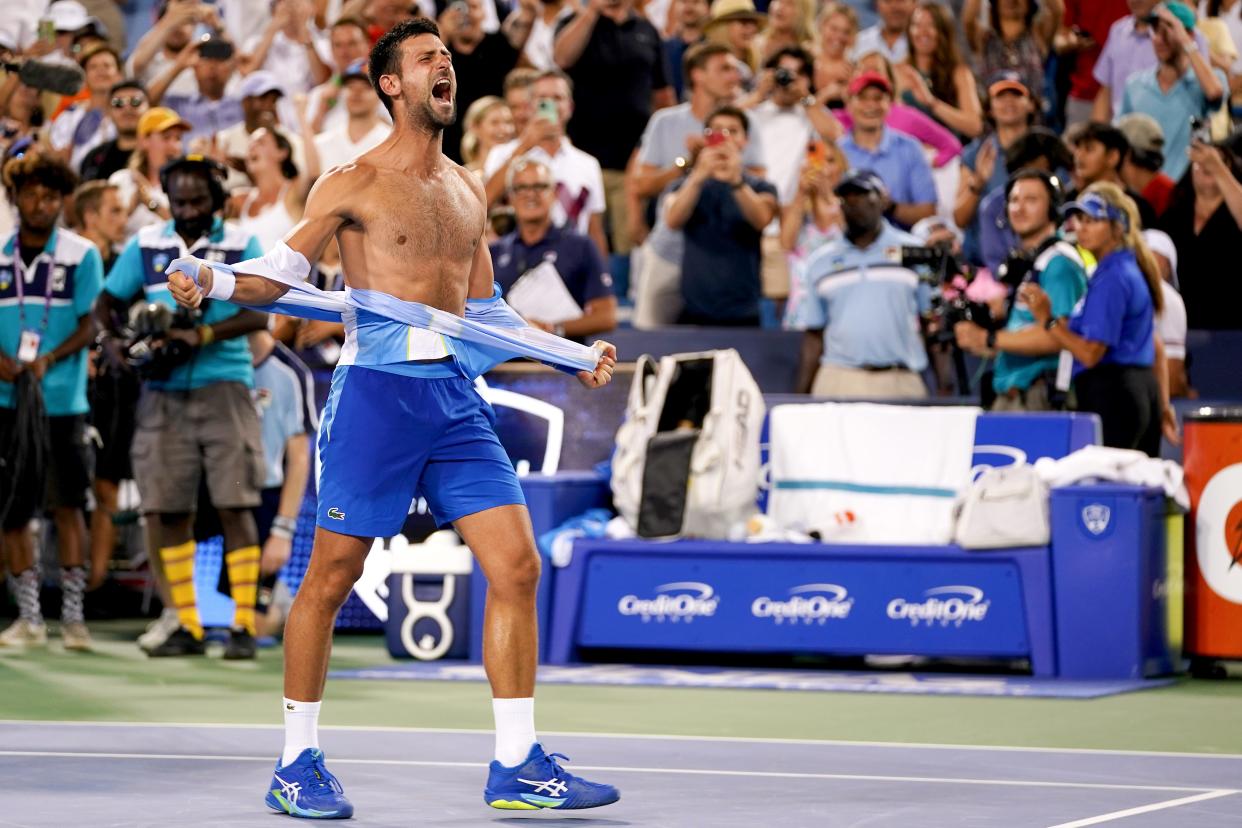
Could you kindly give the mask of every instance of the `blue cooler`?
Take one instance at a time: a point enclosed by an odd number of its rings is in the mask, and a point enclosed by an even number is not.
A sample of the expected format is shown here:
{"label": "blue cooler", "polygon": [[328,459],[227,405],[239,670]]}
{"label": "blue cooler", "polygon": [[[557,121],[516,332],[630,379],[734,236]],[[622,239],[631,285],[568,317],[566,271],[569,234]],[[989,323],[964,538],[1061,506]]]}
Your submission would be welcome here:
{"label": "blue cooler", "polygon": [[1121,484],[1095,484],[1057,488],[1051,492],[1052,556],[1058,672],[1059,677],[1077,679],[1134,679],[1169,674],[1175,669],[1167,622],[1167,567],[1164,493],[1159,490]]}
{"label": "blue cooler", "polygon": [[465,658],[469,652],[470,585],[473,562],[469,549],[457,541],[452,532],[435,534],[424,544],[396,545],[392,552],[392,566],[388,581],[388,618],[385,624],[385,634],[388,650],[394,658],[411,658],[428,661],[446,658]]}

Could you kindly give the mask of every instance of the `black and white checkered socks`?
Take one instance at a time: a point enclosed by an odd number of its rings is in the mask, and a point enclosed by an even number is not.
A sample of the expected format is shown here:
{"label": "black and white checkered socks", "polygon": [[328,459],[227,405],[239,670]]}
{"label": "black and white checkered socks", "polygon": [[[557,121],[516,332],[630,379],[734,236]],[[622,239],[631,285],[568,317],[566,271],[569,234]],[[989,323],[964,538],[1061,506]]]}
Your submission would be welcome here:
{"label": "black and white checkered socks", "polygon": [[80,566],[61,568],[61,579],[63,594],[62,612],[61,617],[62,623],[84,623],[84,596],[87,579],[86,570]]}
{"label": "black and white checkered socks", "polygon": [[39,596],[40,580],[37,567],[32,566],[21,573],[15,576],[16,586],[16,598],[21,618],[29,623],[38,625],[43,623]]}

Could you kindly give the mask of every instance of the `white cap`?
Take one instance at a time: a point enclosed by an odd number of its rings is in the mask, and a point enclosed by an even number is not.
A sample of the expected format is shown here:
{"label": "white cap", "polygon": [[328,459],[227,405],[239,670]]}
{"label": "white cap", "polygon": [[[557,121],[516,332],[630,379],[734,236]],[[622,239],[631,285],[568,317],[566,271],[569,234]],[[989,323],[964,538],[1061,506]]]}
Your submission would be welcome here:
{"label": "white cap", "polygon": [[89,15],[85,7],[75,0],[57,0],[48,7],[46,14],[54,23],[56,32],[76,32],[94,23],[94,19]]}
{"label": "white cap", "polygon": [[1173,277],[1176,281],[1178,263],[1178,255],[1176,247],[1170,236],[1163,231],[1156,229],[1146,229],[1142,233],[1143,240],[1151,250],[1168,260]]}

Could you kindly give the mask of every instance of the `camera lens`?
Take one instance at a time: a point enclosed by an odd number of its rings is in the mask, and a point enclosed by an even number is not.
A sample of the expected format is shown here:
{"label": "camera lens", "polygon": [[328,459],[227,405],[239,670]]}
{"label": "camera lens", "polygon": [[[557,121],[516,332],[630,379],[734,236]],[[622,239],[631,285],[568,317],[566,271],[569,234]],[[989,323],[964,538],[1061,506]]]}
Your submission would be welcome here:
{"label": "camera lens", "polygon": [[774,79],[776,84],[783,87],[791,85],[794,80],[794,74],[787,68],[782,67],[777,69],[774,74]]}

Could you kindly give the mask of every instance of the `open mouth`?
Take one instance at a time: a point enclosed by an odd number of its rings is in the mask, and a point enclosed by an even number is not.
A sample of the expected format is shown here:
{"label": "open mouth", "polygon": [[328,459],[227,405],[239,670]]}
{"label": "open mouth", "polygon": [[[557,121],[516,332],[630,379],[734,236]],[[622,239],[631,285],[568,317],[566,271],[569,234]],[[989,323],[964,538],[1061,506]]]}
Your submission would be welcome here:
{"label": "open mouth", "polygon": [[452,86],[449,78],[445,77],[436,81],[432,88],[432,95],[437,101],[448,102],[452,102]]}

